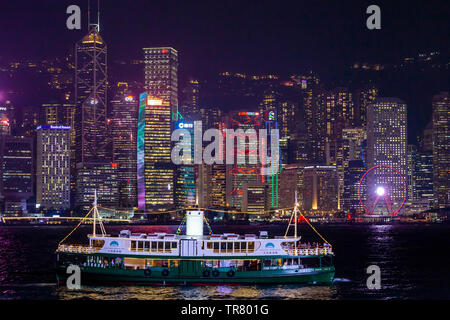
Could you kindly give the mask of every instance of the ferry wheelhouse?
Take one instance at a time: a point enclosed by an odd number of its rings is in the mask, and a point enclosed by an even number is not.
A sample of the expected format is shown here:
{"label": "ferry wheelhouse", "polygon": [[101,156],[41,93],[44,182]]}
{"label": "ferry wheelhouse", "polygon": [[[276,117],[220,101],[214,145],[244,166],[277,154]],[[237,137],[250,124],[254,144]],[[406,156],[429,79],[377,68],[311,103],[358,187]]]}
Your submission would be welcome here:
{"label": "ferry wheelhouse", "polygon": [[[90,282],[146,284],[249,284],[270,283],[274,284],[289,283],[329,283],[334,279],[333,253],[332,248],[327,242],[320,246],[309,247],[301,243],[301,237],[297,235],[297,205],[294,209],[293,215],[295,232],[294,236],[287,236],[289,225],[285,236],[269,238],[267,232],[261,230],[258,235],[254,234],[239,235],[231,233],[204,235],[204,214],[202,210],[196,209],[188,210],[186,214],[186,235],[160,233],[132,233],[125,229],[115,236],[106,234],[97,209],[95,200],[93,210],[94,214],[93,233],[88,235],[89,244],[85,246],[60,244],[56,252],[57,256],[56,268],[59,281],[63,281],[69,275],[65,272],[70,264],[80,266],[82,283]],[[99,221],[101,233],[97,234],[95,225]]]}

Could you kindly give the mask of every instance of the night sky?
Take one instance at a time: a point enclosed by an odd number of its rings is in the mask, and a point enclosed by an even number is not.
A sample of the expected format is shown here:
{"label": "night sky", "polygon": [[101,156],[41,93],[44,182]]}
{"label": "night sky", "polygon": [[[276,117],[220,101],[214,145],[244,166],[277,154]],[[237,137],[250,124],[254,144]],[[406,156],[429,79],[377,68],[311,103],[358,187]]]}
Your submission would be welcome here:
{"label": "night sky", "polygon": [[[450,6],[448,0],[404,1],[339,1],[335,0],[285,1],[214,1],[130,0],[126,1],[110,0],[101,0],[101,33],[108,46],[108,58],[110,62],[120,60],[142,59],[142,47],[171,46],[178,50],[180,64],[179,68],[180,88],[187,77],[207,77],[223,71],[255,73],[274,73],[284,75],[307,72],[312,70],[329,84],[342,79],[354,62],[395,64],[405,57],[416,57],[421,52],[440,51],[443,56],[449,57]],[[74,50],[74,44],[87,33],[87,0],[17,0],[13,1],[3,1],[0,16],[0,56],[5,60],[27,58],[39,60],[48,57],[61,57]],[[415,137],[431,118],[431,96],[443,90],[448,91],[449,84],[448,77],[444,74],[444,81],[440,78],[404,75],[385,84],[382,94],[400,97],[408,103],[409,141],[414,141]],[[72,4],[80,5],[82,12],[82,30],[67,30],[66,25],[66,8]],[[381,30],[367,30],[366,25],[366,7],[375,3],[381,7]],[[96,19],[97,0],[91,0],[91,16]],[[110,67],[109,73],[115,73]]]}
{"label": "night sky", "polygon": [[[415,55],[420,51],[430,50],[449,51],[449,1],[328,1],[324,0],[308,1],[210,1],[130,0],[126,1],[101,0],[101,32],[109,47],[110,58],[124,60],[142,57],[142,46],[174,46],[179,52],[182,72],[198,74],[228,70],[248,72],[301,72],[311,69],[324,74],[338,65],[348,65],[355,61],[380,62],[389,62],[398,58]],[[31,58],[62,55],[73,48],[73,44],[87,32],[87,1],[68,0],[3,1],[0,17],[0,56],[27,57]],[[82,30],[68,30],[65,23],[67,16],[66,7],[77,3],[82,9]],[[367,30],[366,25],[366,9],[371,3],[381,6],[382,30]],[[97,1],[91,0],[91,8],[96,7]]]}

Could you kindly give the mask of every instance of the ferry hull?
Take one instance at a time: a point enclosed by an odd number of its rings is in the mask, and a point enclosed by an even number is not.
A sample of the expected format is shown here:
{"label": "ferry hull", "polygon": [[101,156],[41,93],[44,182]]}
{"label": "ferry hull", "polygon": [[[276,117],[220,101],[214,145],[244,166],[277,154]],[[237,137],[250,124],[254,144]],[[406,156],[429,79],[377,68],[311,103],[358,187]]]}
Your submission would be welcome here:
{"label": "ferry hull", "polygon": [[[122,284],[147,285],[192,285],[239,284],[329,284],[333,281],[335,272],[334,267],[319,268],[310,272],[302,272],[291,270],[282,272],[278,271],[238,272],[233,276],[229,276],[225,273],[216,277],[212,276],[188,276],[181,274],[171,274],[164,276],[156,272],[154,275],[146,276],[143,270],[113,270],[98,268],[88,268],[81,268],[81,283],[88,284],[100,283],[121,285]],[[57,270],[57,275],[58,281],[64,283],[66,280],[65,268]]]}

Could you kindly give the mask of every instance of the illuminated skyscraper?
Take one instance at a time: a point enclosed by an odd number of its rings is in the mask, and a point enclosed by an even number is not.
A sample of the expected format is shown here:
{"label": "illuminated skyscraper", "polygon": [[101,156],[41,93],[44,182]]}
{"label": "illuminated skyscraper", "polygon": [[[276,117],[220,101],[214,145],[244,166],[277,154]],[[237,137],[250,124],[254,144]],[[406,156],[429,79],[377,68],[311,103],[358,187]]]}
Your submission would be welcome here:
{"label": "illuminated skyscraper", "polygon": [[172,113],[173,120],[177,120],[178,82],[178,53],[175,49],[168,47],[159,47],[157,48],[144,48],[144,88],[151,96],[162,100],[167,103]]}
{"label": "illuminated skyscraper", "polygon": [[[175,204],[177,208],[183,208],[187,206],[195,205],[196,201],[195,169],[194,163],[190,164],[180,164],[176,165],[175,176]],[[191,154],[192,160],[194,155],[194,122],[180,120],[175,123],[175,129],[181,129],[188,130],[191,137],[190,141],[186,140],[186,144],[183,143],[184,146],[191,149]],[[185,138],[183,135],[183,139]]]}
{"label": "illuminated skyscraper", "polygon": [[433,127],[433,166],[434,174],[433,180],[435,203],[436,206],[442,208],[448,206],[450,202],[450,137],[450,98],[448,92],[443,92],[433,97],[433,111],[432,115]]}
{"label": "illuminated skyscraper", "polygon": [[[297,157],[297,160],[308,159],[311,163],[320,164],[324,164],[326,160],[325,146],[327,133],[326,92],[319,84],[319,78],[312,74],[301,77],[301,87],[303,98],[304,128],[300,142],[300,147],[305,149],[299,153],[300,157]],[[300,156],[307,153],[307,157]]]}
{"label": "illuminated skyscraper", "polygon": [[27,202],[33,195],[33,178],[34,174],[33,165],[33,139],[28,137],[15,137],[8,135],[0,135],[0,193],[3,197],[4,213],[12,215],[27,213]]}
{"label": "illuminated skyscraper", "polygon": [[304,168],[303,177],[303,205],[305,210],[333,211],[338,209],[338,185],[336,167],[334,166],[308,166]]}
{"label": "illuminated skyscraper", "polygon": [[[234,165],[227,164],[227,202],[230,206],[242,211],[256,212],[266,210],[268,203],[268,187],[266,177],[261,175],[261,164],[258,158],[256,164],[250,164],[248,156],[255,153],[251,153],[258,149],[258,142],[248,138],[243,134],[236,133],[240,128],[244,133],[250,129],[255,130],[257,140],[259,136],[259,129],[265,128],[265,123],[263,118],[259,112],[231,112],[226,128],[233,129],[236,135],[234,150],[226,150],[226,154],[234,154]],[[246,159],[245,164],[237,164],[237,155],[245,155]],[[243,146],[239,146],[237,139],[245,140]]]}
{"label": "illuminated skyscraper", "polygon": [[113,149],[113,162],[118,164],[119,204],[122,207],[133,207],[137,206],[137,138],[138,106],[138,99],[128,91],[116,93],[115,99],[111,101],[112,111],[112,127]]}
{"label": "illuminated skyscraper", "polygon": [[359,89],[354,92],[354,121],[356,126],[366,127],[367,118],[367,108],[369,104],[373,102],[378,95],[379,91],[375,86],[367,86],[364,88]]}
{"label": "illuminated skyscraper", "polygon": [[[397,98],[392,98],[380,97],[367,107],[367,160],[368,168],[378,165],[383,165],[391,167],[398,171],[406,181],[407,171],[407,106],[403,101]],[[404,184],[400,176],[393,170],[383,168],[375,171],[367,185],[367,190],[368,194],[374,193],[377,187],[382,186],[386,188],[391,202],[398,208],[404,196]]]}
{"label": "illuminated skyscraper", "polygon": [[180,111],[184,118],[191,120],[200,120],[200,113],[199,115],[200,107],[200,97],[199,93],[200,89],[199,81],[195,79],[190,79],[187,85],[183,91],[183,103],[182,107]]}
{"label": "illuminated skyscraper", "polygon": [[137,135],[137,164],[138,206],[140,210],[145,210],[152,207],[174,205],[174,167],[171,160],[171,139],[172,125],[170,103],[160,98],[153,97],[149,94],[145,92],[140,95],[139,102],[138,130]]}
{"label": "illuminated skyscraper", "polygon": [[111,160],[108,144],[109,140],[107,135],[106,122],[107,86],[107,47],[98,30],[100,28],[96,25],[91,28],[88,34],[81,39],[76,45],[75,54],[75,88],[76,116],[75,128],[76,136],[76,162],[106,162]]}
{"label": "illuminated skyscraper", "polygon": [[36,193],[36,206],[40,208],[45,208],[48,210],[62,210],[70,208],[70,127],[66,126],[50,125],[42,125],[37,128],[37,152]]}

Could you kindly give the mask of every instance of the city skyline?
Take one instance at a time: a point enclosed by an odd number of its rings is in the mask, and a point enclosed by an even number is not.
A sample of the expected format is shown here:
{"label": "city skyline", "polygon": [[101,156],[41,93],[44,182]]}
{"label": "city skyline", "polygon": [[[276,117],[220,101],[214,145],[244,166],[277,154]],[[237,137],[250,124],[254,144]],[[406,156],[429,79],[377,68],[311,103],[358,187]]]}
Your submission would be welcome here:
{"label": "city skyline", "polygon": [[[72,44],[72,51],[58,60],[0,60],[0,104],[4,108],[2,134],[20,139],[42,137],[42,126],[70,126],[69,139],[70,174],[66,172],[63,180],[70,185],[71,206],[60,206],[61,210],[87,211],[97,188],[100,201],[114,208],[163,209],[180,209],[193,203],[254,213],[279,209],[280,196],[291,198],[282,183],[294,186],[304,209],[319,214],[345,212],[373,214],[366,203],[384,196],[388,215],[395,215],[404,205],[408,208],[446,207],[448,200],[448,180],[444,169],[447,163],[448,97],[446,82],[439,82],[448,72],[448,52],[445,39],[441,41],[442,51],[418,51],[413,55],[403,55],[412,47],[382,53],[374,47],[374,42],[387,39],[383,29],[370,31],[364,26],[360,26],[370,39],[368,47],[378,59],[359,60],[364,45],[356,46],[354,55],[344,57],[340,52],[346,44],[335,41],[329,57],[323,56],[320,45],[314,58],[304,59],[299,54],[295,60],[312,61],[318,58],[326,65],[331,62],[338,70],[333,79],[319,67],[302,71],[281,68],[273,61],[289,49],[280,48],[279,55],[262,49],[251,63],[245,45],[239,50],[226,46],[234,56],[222,65],[220,54],[211,56],[216,67],[201,75],[190,67],[199,60],[205,69],[211,61],[199,54],[195,59],[185,60],[193,51],[167,37],[159,47],[155,39],[139,31],[146,23],[134,22],[136,32],[129,35],[128,53],[118,60],[114,55],[125,47],[119,43],[125,38],[110,34],[109,22],[117,8],[99,2],[100,9],[92,2],[90,22],[86,20],[88,12],[82,3],[82,28],[71,33],[79,36]],[[277,137],[277,170],[268,175],[262,173],[262,164],[215,163],[211,166],[177,166],[171,162],[171,134],[179,125],[192,124],[200,120],[205,125],[202,129],[217,128],[225,136],[230,129],[279,129]],[[28,159],[21,164],[24,188],[11,199],[6,196],[3,206],[8,214],[23,206],[40,207],[34,195],[42,202],[42,190],[49,189],[45,175],[41,147],[26,150],[33,155],[32,168]],[[227,140],[226,154],[251,156],[256,149],[251,143],[230,147]],[[217,71],[227,65],[254,64],[265,58],[263,69],[242,68],[243,71]],[[419,148],[425,141],[429,122],[431,126],[432,155]],[[337,17],[328,10],[344,10],[331,4],[320,10],[334,23]],[[275,37],[267,36],[267,42],[272,44],[293,35],[287,30]],[[422,184],[430,178],[431,168],[433,172],[433,193]],[[360,31],[347,30],[346,39],[361,37]],[[285,56],[284,66],[299,68],[299,64]],[[205,45],[205,49],[220,46],[220,37]],[[203,7],[196,4],[191,9],[205,10],[220,7]],[[375,170],[363,182],[364,176],[377,167],[384,167],[385,171]],[[246,28],[252,29],[251,22],[261,18],[253,16]],[[278,31],[280,21],[274,18],[272,22]],[[275,151],[271,149],[263,157],[272,157]],[[321,45],[328,45],[326,37],[319,41]],[[136,44],[140,46],[138,56],[134,56]],[[56,140],[56,150],[60,150],[62,142]],[[273,68],[276,72],[254,73]],[[289,168],[290,174],[281,175],[284,168]],[[411,90],[424,83],[423,90]],[[286,41],[286,48],[292,47],[292,42]],[[312,5],[307,7],[314,11],[319,9]],[[323,28],[315,28],[316,32],[325,32]],[[50,157],[61,157],[56,151]],[[269,24],[259,29],[260,34]],[[256,9],[250,6],[242,11]],[[308,31],[300,30],[296,36]],[[40,152],[36,162],[36,149]],[[57,206],[59,198],[52,202]]]}

